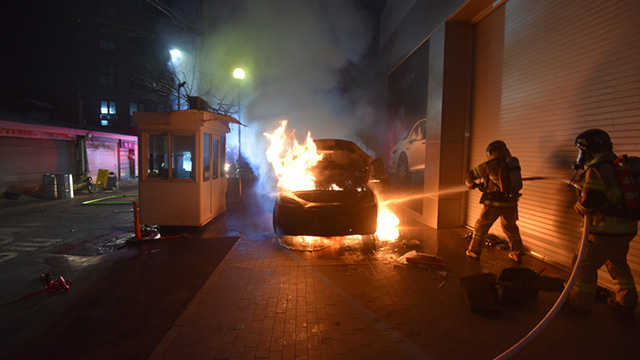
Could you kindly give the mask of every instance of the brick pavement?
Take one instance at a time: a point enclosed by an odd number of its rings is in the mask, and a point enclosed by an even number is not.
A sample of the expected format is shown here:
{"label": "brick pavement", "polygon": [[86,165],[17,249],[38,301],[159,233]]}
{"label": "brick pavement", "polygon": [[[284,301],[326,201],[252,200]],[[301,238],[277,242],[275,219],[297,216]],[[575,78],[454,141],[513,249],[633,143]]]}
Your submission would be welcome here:
{"label": "brick pavement", "polygon": [[[502,268],[513,266],[503,249],[487,248],[480,261],[468,259],[464,254],[467,243],[461,238],[466,229],[436,230],[418,226],[404,235],[404,240],[391,245],[375,244],[357,244],[350,246],[333,246],[312,252],[290,250],[279,245],[270,232],[269,216],[250,217],[263,227],[252,233],[245,231],[241,237],[152,354],[151,359],[493,359],[521,339],[543,318],[559,296],[559,292],[540,292],[538,299],[520,308],[505,308],[498,317],[487,317],[472,313],[465,303],[459,283],[460,277],[483,272],[499,273]],[[511,358],[517,359],[600,359],[605,358],[636,359],[640,329],[638,318],[624,318],[603,304],[596,304],[591,314],[579,314],[564,310],[559,312],[542,333]],[[436,254],[444,259],[446,271],[412,267],[400,264],[395,260],[410,249]],[[545,275],[569,278],[566,272],[527,256],[521,265],[536,270],[546,266]],[[225,216],[234,217],[233,209]]]}

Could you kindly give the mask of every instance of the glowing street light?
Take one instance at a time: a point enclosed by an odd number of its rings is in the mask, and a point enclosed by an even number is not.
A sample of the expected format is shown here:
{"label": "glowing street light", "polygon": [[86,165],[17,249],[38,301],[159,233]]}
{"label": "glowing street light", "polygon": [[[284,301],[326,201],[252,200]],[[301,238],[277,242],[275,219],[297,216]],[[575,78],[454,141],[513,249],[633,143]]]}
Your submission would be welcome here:
{"label": "glowing street light", "polygon": [[233,70],[233,77],[240,80],[244,79],[245,75],[245,74],[244,70],[240,68],[237,68]]}
{"label": "glowing street light", "polygon": [[174,63],[175,62],[181,57],[181,51],[177,49],[173,49],[171,50],[170,51],[171,59]]}

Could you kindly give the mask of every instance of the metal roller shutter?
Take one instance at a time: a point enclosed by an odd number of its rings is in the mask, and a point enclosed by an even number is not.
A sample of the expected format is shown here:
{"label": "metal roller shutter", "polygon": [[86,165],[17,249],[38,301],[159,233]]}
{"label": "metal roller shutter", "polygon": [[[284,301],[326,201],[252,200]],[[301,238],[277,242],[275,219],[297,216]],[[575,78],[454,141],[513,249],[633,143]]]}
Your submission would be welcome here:
{"label": "metal roller shutter", "polygon": [[86,147],[89,171],[94,178],[97,176],[98,170],[105,169],[111,172],[117,173],[118,169],[118,161],[119,159],[118,146],[117,142],[100,141],[93,139],[86,142]]}
{"label": "metal roller shutter", "polygon": [[63,174],[75,172],[75,154],[73,142],[60,140],[0,137],[0,183],[0,193],[10,186],[20,188],[36,188],[42,184],[42,174]]}
{"label": "metal roller shutter", "polygon": [[[504,139],[514,156],[520,157],[524,177],[540,176],[568,180],[573,174],[571,167],[577,154],[573,141],[576,135],[587,129],[597,127],[609,132],[614,142],[614,152],[640,156],[640,42],[640,2],[634,0],[622,1],[587,0],[579,2],[567,1],[509,0],[475,24],[475,58],[472,118],[470,137],[470,162],[472,166],[485,160],[485,145],[496,139]],[[569,268],[577,243],[581,236],[580,219],[571,208],[576,199],[575,191],[559,180],[526,181],[520,205],[520,226],[525,246],[537,256],[549,262]],[[480,211],[478,191],[469,194],[465,223],[472,227]],[[637,236],[631,244],[629,262],[640,285],[640,241]],[[499,231],[497,224],[493,230]]]}

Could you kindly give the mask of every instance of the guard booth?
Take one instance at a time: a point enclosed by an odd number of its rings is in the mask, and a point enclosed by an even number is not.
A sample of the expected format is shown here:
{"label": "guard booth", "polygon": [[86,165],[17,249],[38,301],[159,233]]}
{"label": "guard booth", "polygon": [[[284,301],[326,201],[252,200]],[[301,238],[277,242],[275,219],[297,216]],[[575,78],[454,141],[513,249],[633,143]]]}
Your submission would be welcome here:
{"label": "guard booth", "polygon": [[141,224],[148,225],[179,226],[203,226],[226,209],[226,200],[227,180],[225,176],[225,136],[230,131],[229,123],[240,123],[234,118],[200,110],[182,110],[163,113],[139,112],[133,113],[133,122],[138,126],[139,160],[139,214]]}

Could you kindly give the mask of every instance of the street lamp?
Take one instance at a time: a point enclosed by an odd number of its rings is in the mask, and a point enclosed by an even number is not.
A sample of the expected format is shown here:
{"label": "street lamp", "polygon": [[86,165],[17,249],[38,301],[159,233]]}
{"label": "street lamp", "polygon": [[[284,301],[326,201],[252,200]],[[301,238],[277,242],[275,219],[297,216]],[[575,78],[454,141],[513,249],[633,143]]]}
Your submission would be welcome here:
{"label": "street lamp", "polygon": [[[180,65],[179,61],[182,56],[181,50],[177,49],[173,49],[169,51],[171,58],[171,64],[173,72],[174,77],[177,79],[177,73],[175,63],[176,65],[177,62],[179,67]],[[180,98],[181,96],[181,88],[185,86],[186,85],[186,81],[182,81],[184,82],[178,82],[177,87],[177,110],[181,110]]]}
{"label": "street lamp", "polygon": [[[238,183],[239,197],[242,193],[241,178],[241,167],[242,163],[241,152],[241,126],[242,128],[241,119],[241,104],[240,87],[238,87],[238,92],[237,96],[238,100],[238,151],[237,164],[236,162],[237,170]],[[241,81],[245,78],[245,71],[241,68],[235,68],[232,73],[234,78]]]}
{"label": "street lamp", "polygon": [[244,79],[245,75],[245,74],[244,70],[240,68],[237,68],[233,70],[233,77],[240,80]]}
{"label": "street lamp", "polygon": [[176,62],[181,56],[181,51],[177,49],[172,49],[171,51],[170,49],[171,60],[172,62]]}

